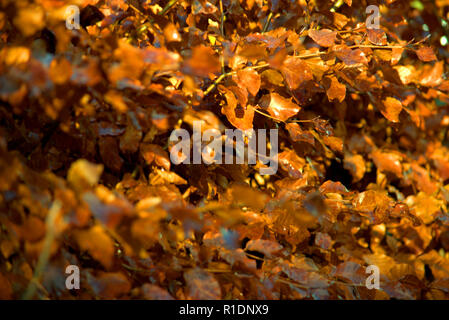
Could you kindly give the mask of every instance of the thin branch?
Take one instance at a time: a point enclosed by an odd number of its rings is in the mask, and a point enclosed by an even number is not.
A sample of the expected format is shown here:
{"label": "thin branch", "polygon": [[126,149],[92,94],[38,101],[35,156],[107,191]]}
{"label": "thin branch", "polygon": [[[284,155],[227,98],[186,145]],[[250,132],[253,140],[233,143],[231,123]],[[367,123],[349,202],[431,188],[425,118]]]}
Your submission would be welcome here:
{"label": "thin branch", "polygon": [[268,29],[270,25],[271,20],[273,16],[273,12],[270,11],[270,12],[264,25],[262,31],[262,33],[265,33]]}
{"label": "thin branch", "polygon": [[50,257],[51,251],[51,246],[53,242],[55,234],[54,223],[57,216],[60,211],[62,206],[59,200],[55,200],[52,205],[48,213],[46,220],[46,226],[47,232],[44,241],[43,247],[38,260],[33,276],[22,298],[23,300],[27,300],[32,299],[34,295],[40,280],[42,274],[47,264]]}
{"label": "thin branch", "polygon": [[229,75],[233,74],[231,73],[226,73],[222,74],[208,87],[204,93],[204,96],[207,96],[222,80]]}
{"label": "thin branch", "polygon": [[225,16],[223,8],[223,4],[222,0],[219,1],[220,11],[221,16],[220,19],[220,32],[222,37],[224,38],[225,35],[224,30],[224,24]]}
{"label": "thin branch", "polygon": [[271,116],[270,115],[263,112],[262,112],[256,108],[254,108],[254,111],[258,112],[260,114],[264,115],[264,116],[272,119],[278,122],[280,122],[284,123],[286,122],[282,120]]}
{"label": "thin branch", "polygon": [[[204,93],[204,96],[207,96],[225,77],[233,75],[237,73],[237,71],[232,71],[227,73],[223,73],[208,87]],[[404,46],[398,45],[389,46],[367,45],[352,45],[354,46],[347,47],[351,49],[356,48],[371,48],[390,49],[397,48],[410,49]],[[318,51],[320,52],[311,53],[300,55],[295,55],[291,57],[302,59],[305,59],[319,56],[329,54],[328,52],[324,51]],[[269,63],[264,63],[259,65],[246,67],[247,69],[251,69],[255,70],[271,66]]]}
{"label": "thin branch", "polygon": [[164,7],[162,11],[157,14],[159,15],[163,15],[171,9],[178,1],[179,0],[170,0],[170,2]]}

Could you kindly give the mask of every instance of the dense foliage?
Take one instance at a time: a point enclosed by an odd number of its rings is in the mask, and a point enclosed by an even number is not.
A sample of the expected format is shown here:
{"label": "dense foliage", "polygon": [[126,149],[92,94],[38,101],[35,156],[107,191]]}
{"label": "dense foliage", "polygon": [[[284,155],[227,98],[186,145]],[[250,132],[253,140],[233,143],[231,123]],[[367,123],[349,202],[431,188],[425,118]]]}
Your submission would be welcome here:
{"label": "dense foliage", "polygon": [[[255,0],[70,0],[0,0],[0,299],[107,299],[443,299],[449,296],[449,96],[449,82],[447,78],[449,1]],[[179,127],[191,131],[194,120],[201,120],[204,128],[279,129],[279,171],[274,175],[260,176],[261,164],[173,164],[169,158],[171,132]],[[67,265],[80,266],[81,289],[66,290]],[[66,7],[71,4],[79,6],[81,28],[71,30],[66,27]],[[365,283],[369,264],[380,268],[380,289],[367,289]],[[367,28],[367,6],[376,4],[380,10],[380,28]]]}

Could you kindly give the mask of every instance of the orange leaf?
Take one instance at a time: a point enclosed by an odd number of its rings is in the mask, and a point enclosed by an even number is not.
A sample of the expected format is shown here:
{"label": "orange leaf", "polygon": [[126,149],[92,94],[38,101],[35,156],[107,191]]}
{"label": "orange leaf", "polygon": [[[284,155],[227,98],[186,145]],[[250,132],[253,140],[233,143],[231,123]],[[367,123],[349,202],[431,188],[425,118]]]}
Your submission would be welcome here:
{"label": "orange leaf", "polygon": [[289,57],[285,59],[282,68],[281,66],[281,71],[285,78],[287,84],[291,90],[294,90],[301,86],[304,83],[313,79],[313,75],[312,71],[308,65],[302,60],[298,58],[293,57]]}
{"label": "orange leaf", "polygon": [[254,109],[252,106],[248,105],[244,107],[238,106],[238,102],[236,97],[234,93],[229,89],[223,86],[218,86],[219,90],[224,93],[227,101],[226,105],[222,107],[221,111],[227,118],[232,125],[239,129],[243,130],[247,130],[253,128]]}
{"label": "orange leaf", "polygon": [[398,100],[392,97],[388,97],[382,101],[382,105],[380,105],[380,110],[383,115],[389,120],[393,122],[399,122],[399,115],[402,110],[402,103]]}
{"label": "orange leaf", "polygon": [[275,253],[280,251],[283,247],[278,242],[271,240],[265,240],[259,239],[257,240],[251,240],[247,243],[246,248],[246,250],[255,251],[263,253],[266,257],[272,257]]}
{"label": "orange leaf", "polygon": [[353,50],[346,46],[342,45],[341,46],[337,46],[334,50],[335,53],[338,58],[343,61],[346,65],[362,64],[366,64],[369,62],[368,61],[364,52],[360,49],[355,49]]}
{"label": "orange leaf", "polygon": [[372,44],[377,45],[386,45],[387,43],[387,38],[386,34],[383,30],[379,29],[367,29],[367,33],[368,39]]}
{"label": "orange leaf", "polygon": [[335,42],[337,33],[338,32],[327,29],[323,29],[319,30],[310,30],[308,33],[309,37],[310,37],[318,44],[323,47],[331,47]]}
{"label": "orange leaf", "polygon": [[220,64],[219,59],[212,48],[201,45],[194,48],[193,49],[192,57],[187,61],[183,68],[186,73],[193,74],[202,77],[206,77],[210,74],[214,74],[220,72],[221,67]]}
{"label": "orange leaf", "polygon": [[247,68],[242,70],[237,71],[237,81],[236,81],[238,85],[247,89],[249,93],[250,93],[254,96],[256,96],[257,92],[258,92],[260,87],[261,81],[260,77],[256,70],[255,70]]}
{"label": "orange leaf", "polygon": [[112,267],[114,255],[114,243],[112,239],[108,236],[103,228],[99,225],[95,225],[88,230],[78,230],[73,234],[81,250],[88,251],[91,256],[96,260],[100,262],[104,267],[108,269]]}
{"label": "orange leaf", "polygon": [[418,57],[421,61],[428,62],[437,60],[437,58],[432,48],[425,46],[424,46],[415,51]]}
{"label": "orange leaf", "polygon": [[158,166],[162,167],[168,171],[170,170],[171,163],[167,153],[163,148],[158,145],[152,144],[147,144],[143,143],[140,147],[140,151],[147,164],[149,165],[154,162]]}
{"label": "orange leaf", "polygon": [[389,172],[394,174],[398,177],[402,177],[402,170],[403,172],[401,161],[402,157],[396,153],[376,150],[371,153],[371,156],[376,166],[380,171],[385,172]]}
{"label": "orange leaf", "polygon": [[340,83],[336,77],[332,76],[330,78],[330,83],[329,85],[329,80],[326,81],[326,86],[327,88],[326,93],[328,97],[329,101],[337,100],[341,103],[343,101],[346,95],[346,87],[345,85]]}
{"label": "orange leaf", "polygon": [[272,92],[269,97],[268,94],[262,98],[260,102],[261,106],[267,109],[270,114],[277,119],[284,121],[297,114],[302,108],[296,104],[290,100],[292,99],[287,99],[274,92]]}

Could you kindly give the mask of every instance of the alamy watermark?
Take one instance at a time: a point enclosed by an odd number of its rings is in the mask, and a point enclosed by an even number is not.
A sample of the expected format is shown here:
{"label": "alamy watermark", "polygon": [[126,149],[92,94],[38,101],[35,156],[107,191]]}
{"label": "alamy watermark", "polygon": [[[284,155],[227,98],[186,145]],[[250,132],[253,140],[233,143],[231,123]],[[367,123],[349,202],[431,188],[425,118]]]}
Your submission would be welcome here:
{"label": "alamy watermark", "polygon": [[367,289],[380,289],[380,271],[378,266],[374,265],[369,265],[366,269],[366,273],[371,275],[366,278],[365,285]]}
{"label": "alamy watermark", "polygon": [[203,163],[208,164],[245,164],[245,157],[248,165],[256,165],[257,161],[266,166],[260,168],[261,175],[272,175],[276,173],[278,168],[278,129],[269,129],[269,154],[267,154],[267,129],[262,129],[254,130],[226,129],[223,134],[217,129],[209,129],[202,131],[201,125],[203,121],[194,121],[192,139],[188,130],[182,129],[177,129],[172,132],[169,139],[170,143],[176,143],[171,147],[170,154],[170,158],[173,164],[199,164]]}
{"label": "alamy watermark", "polygon": [[374,5],[369,5],[366,9],[365,13],[369,15],[366,20],[365,24],[367,29],[380,29],[380,11],[378,6]]}
{"label": "alamy watermark", "polygon": [[67,279],[66,277],[65,285],[68,290],[79,289],[80,289],[80,271],[78,266],[74,265],[70,265],[66,267],[65,273],[68,274]]}
{"label": "alamy watermark", "polygon": [[66,24],[66,28],[70,30],[76,29],[76,30],[80,29],[80,10],[78,6],[74,5],[68,5],[65,11],[66,21],[65,19]]}

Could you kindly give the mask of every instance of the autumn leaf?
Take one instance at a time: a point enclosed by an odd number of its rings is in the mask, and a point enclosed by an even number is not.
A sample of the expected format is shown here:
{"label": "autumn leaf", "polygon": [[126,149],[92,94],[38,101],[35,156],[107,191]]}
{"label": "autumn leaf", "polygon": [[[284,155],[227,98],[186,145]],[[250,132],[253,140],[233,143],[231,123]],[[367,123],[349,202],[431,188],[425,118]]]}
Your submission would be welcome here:
{"label": "autumn leaf", "polygon": [[360,155],[356,154],[352,154],[346,153],[344,157],[344,168],[348,170],[351,174],[353,178],[353,182],[356,182],[361,180],[365,174],[366,170],[366,166],[364,158]]}
{"label": "autumn leaf", "polygon": [[313,75],[311,70],[309,66],[301,59],[293,57],[289,57],[285,59],[283,65],[280,70],[284,76],[286,82],[288,86],[291,90],[297,89],[299,87],[304,83],[313,79]]}
{"label": "autumn leaf", "polygon": [[388,97],[383,100],[381,105],[379,107],[381,112],[385,117],[386,118],[392,122],[399,122],[399,115],[402,110],[402,103],[398,100],[392,97]]}
{"label": "autumn leaf", "polygon": [[220,72],[220,63],[218,58],[212,48],[201,45],[193,48],[191,58],[187,60],[183,68],[187,73],[195,75],[202,77],[206,77],[210,74],[214,74]]}
{"label": "autumn leaf", "polygon": [[140,151],[142,156],[147,164],[149,165],[153,163],[153,162],[157,165],[163,168],[168,171],[170,171],[170,168],[171,164],[169,159],[168,154],[165,150],[158,145],[142,143],[140,147]]}
{"label": "autumn leaf", "polygon": [[292,150],[285,150],[280,154],[278,155],[279,163],[284,170],[288,172],[289,176],[297,179],[302,177],[302,173],[304,165],[305,165],[305,160],[301,158]]}
{"label": "autumn leaf", "polygon": [[326,93],[328,97],[329,101],[337,100],[341,102],[345,99],[346,93],[346,87],[345,85],[340,83],[336,77],[331,77],[326,79],[330,80],[328,81]]}
{"label": "autumn leaf", "polygon": [[298,105],[294,103],[291,99],[287,99],[276,93],[272,92],[269,96],[264,96],[261,101],[261,106],[265,108],[274,118],[284,121],[290,118],[298,113],[302,109]]}
{"label": "autumn leaf", "polygon": [[88,189],[94,186],[98,183],[100,177],[103,171],[103,165],[99,164],[97,165],[88,161],[84,159],[80,159],[72,163],[68,171],[67,178],[68,182],[75,188],[79,190],[83,190]]}
{"label": "autumn leaf", "polygon": [[383,30],[379,29],[367,29],[367,33],[368,39],[372,44],[380,46],[382,45],[386,45],[387,43],[387,38],[386,34]]}
{"label": "autumn leaf", "polygon": [[278,243],[276,241],[259,239],[257,240],[251,240],[247,243],[246,248],[246,250],[262,252],[265,256],[269,257],[272,257],[275,253],[280,251],[283,247]]}
{"label": "autumn leaf", "polygon": [[227,118],[232,125],[241,130],[247,130],[253,128],[254,107],[247,105],[245,107],[241,106],[238,106],[238,102],[236,97],[233,91],[222,86],[221,85],[219,89],[223,91],[226,98],[227,104],[222,107],[221,111]]}
{"label": "autumn leaf", "polygon": [[[328,300],[449,299],[449,223],[449,149],[447,145],[449,92],[447,35],[439,23],[446,21],[446,1],[388,1],[380,7],[382,13],[378,28],[370,28],[377,18],[365,1],[183,1],[91,0],[81,1],[2,1],[0,64],[0,299],[47,300],[100,299],[190,300],[195,299],[253,300]],[[254,130],[254,136],[235,142],[234,151],[243,153],[243,163],[192,163],[173,164],[168,152],[182,146],[178,154],[186,159],[192,151],[192,137],[200,135],[205,148],[211,128],[220,134],[222,143],[233,129]],[[380,289],[368,289],[365,285],[373,264],[380,269]],[[69,16],[69,4],[79,6],[80,29],[75,16]],[[79,266],[80,289],[67,289],[77,276],[74,266]],[[265,175],[267,166],[275,170]]]}
{"label": "autumn leaf", "polygon": [[162,288],[152,284],[147,283],[142,286],[142,290],[144,299],[151,300],[174,300],[174,299],[166,290]]}
{"label": "autumn leaf", "polygon": [[437,60],[437,58],[432,48],[425,46],[422,47],[415,51],[418,57],[421,61],[428,62],[432,61]]}
{"label": "autumn leaf", "polygon": [[402,157],[397,153],[378,150],[374,150],[371,154],[371,156],[377,168],[382,171],[392,173],[399,177],[401,177],[403,173],[402,172],[403,168],[401,163]]}
{"label": "autumn leaf", "polygon": [[[108,269],[112,267],[114,256],[114,243],[112,239],[107,234],[104,229],[101,225],[96,225],[87,230],[78,230],[73,234],[81,250],[86,251],[96,260],[100,262],[104,267]],[[93,238],[96,241],[92,241]]]}
{"label": "autumn leaf", "polygon": [[238,85],[248,90],[248,92],[255,96],[259,90],[261,84],[261,80],[259,74],[254,70],[249,68],[237,71],[237,79],[236,81]]}
{"label": "autumn leaf", "polygon": [[373,190],[368,190],[356,196],[353,201],[353,205],[355,210],[361,215],[369,218],[371,223],[378,224],[384,222],[387,218],[390,211],[390,204],[391,200],[384,192]]}
{"label": "autumn leaf", "polygon": [[184,277],[187,287],[187,292],[188,296],[192,299],[209,300],[215,300],[221,298],[221,290],[219,284],[215,278],[209,273],[199,268],[195,268],[185,272]]}
{"label": "autumn leaf", "polygon": [[347,65],[349,66],[357,64],[365,64],[369,63],[364,52],[360,49],[352,49],[348,47],[343,45],[339,45],[339,46],[334,47],[334,51],[337,57],[341,60]]}
{"label": "autumn leaf", "polygon": [[107,273],[102,271],[98,276],[94,277],[92,276],[88,277],[88,283],[96,295],[103,299],[115,299],[127,294],[131,288],[131,284],[127,277],[124,274],[116,272],[111,272]]}
{"label": "autumn leaf", "polygon": [[425,65],[422,69],[419,75],[419,83],[424,86],[429,87],[435,86],[441,83],[442,81],[443,67],[443,63],[444,62],[440,61],[432,65]]}
{"label": "autumn leaf", "polygon": [[315,143],[315,139],[314,136],[310,132],[302,130],[299,124],[297,123],[287,123],[285,127],[286,127],[292,140],[296,142],[300,141],[302,142],[306,142],[312,145],[316,144]]}

